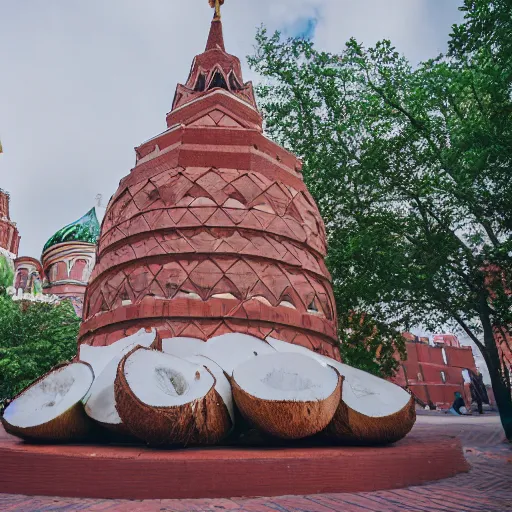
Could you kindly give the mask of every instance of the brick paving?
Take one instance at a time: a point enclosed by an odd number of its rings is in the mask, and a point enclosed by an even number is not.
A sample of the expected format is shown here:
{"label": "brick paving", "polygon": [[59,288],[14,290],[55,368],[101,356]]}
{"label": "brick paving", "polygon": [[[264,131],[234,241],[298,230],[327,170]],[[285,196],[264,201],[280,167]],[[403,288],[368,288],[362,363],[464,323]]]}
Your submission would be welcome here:
{"label": "brick paving", "polygon": [[34,497],[0,494],[0,512],[69,512],[73,511],[116,512],[337,512],[480,512],[501,512],[512,511],[512,446],[504,442],[503,432],[498,417],[490,415],[460,418],[431,413],[419,417],[415,428],[425,432],[437,432],[460,437],[464,445],[466,456],[472,467],[471,472],[453,478],[423,486],[390,491],[350,494],[330,494],[269,498],[198,500],[161,500],[139,501],[104,500],[85,500],[62,498]]}

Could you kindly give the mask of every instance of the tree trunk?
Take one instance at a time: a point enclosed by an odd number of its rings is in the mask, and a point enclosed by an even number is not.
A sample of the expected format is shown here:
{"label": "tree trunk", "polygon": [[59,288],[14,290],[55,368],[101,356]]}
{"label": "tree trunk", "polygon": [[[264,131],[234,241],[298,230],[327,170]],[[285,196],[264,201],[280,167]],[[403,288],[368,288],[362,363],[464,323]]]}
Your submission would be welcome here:
{"label": "tree trunk", "polygon": [[505,381],[505,374],[503,373],[498,350],[496,343],[494,330],[488,317],[487,321],[483,321],[485,352],[483,355],[489,370],[493,390],[500,417],[507,439],[512,442],[512,397]]}

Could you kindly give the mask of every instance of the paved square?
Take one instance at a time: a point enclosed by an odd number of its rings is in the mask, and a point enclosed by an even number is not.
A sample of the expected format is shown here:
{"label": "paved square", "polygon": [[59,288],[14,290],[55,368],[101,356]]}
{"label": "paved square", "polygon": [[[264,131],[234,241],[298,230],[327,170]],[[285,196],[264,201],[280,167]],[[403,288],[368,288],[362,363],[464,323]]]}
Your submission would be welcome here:
{"label": "paved square", "polygon": [[441,512],[499,512],[512,511],[512,446],[504,442],[504,437],[499,418],[495,415],[464,417],[459,418],[434,412],[419,415],[415,429],[419,429],[424,433],[442,433],[459,437],[463,442],[466,456],[472,467],[470,473],[432,484],[400,490],[352,494],[329,494],[302,496],[297,488],[297,496],[268,498],[201,500],[157,500],[141,501],[103,500],[88,500],[23,496],[0,494],[0,511],[5,512],[68,512],[76,511],[115,512],[218,512],[224,511],[247,512],[422,512],[430,511]]}

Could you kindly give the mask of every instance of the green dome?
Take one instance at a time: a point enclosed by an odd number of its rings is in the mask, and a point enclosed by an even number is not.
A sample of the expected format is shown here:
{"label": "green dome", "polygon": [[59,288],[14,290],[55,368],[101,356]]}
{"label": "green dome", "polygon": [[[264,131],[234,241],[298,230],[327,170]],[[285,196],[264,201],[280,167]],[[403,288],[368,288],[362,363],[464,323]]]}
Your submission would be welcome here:
{"label": "green dome", "polygon": [[46,243],[43,249],[43,253],[53,246],[63,243],[70,242],[86,242],[96,244],[100,234],[100,225],[97,218],[95,208],[93,208],[77,221],[64,227],[55,233]]}

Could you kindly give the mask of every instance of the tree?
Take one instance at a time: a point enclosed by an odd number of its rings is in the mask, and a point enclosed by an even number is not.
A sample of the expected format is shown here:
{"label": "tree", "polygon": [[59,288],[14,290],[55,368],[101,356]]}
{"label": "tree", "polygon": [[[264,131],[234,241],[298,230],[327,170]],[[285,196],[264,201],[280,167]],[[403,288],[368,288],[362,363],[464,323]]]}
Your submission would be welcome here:
{"label": "tree", "polygon": [[508,0],[465,0],[460,10],[465,12],[465,23],[455,27],[450,42],[450,54],[468,63],[468,57],[472,58],[477,54],[483,52],[492,57],[499,65],[501,71],[509,75],[505,78],[510,80],[512,72],[512,63],[509,58],[512,53],[511,21],[512,15],[512,2]]}
{"label": "tree", "polygon": [[[257,90],[270,136],[303,158],[305,180],[319,204],[328,232],[330,265],[340,317],[351,312],[365,312],[381,323],[392,321],[406,329],[418,324],[432,330],[455,324],[475,342],[487,363],[506,436],[512,440],[512,406],[510,382],[495,341],[497,328],[510,335],[512,330],[512,179],[512,99],[511,74],[506,71],[511,55],[503,59],[509,41],[499,42],[512,29],[512,16],[500,15],[500,31],[483,40],[471,30],[493,30],[493,23],[480,19],[489,12],[482,7],[487,1],[465,0],[466,21],[454,29],[449,57],[440,56],[414,67],[385,40],[368,49],[352,38],[340,54],[319,52],[310,41],[298,39],[281,40],[280,33],[269,36],[263,27],[258,33],[255,54],[249,58],[250,65],[266,79]],[[492,2],[496,9],[509,9],[510,1]]]}
{"label": "tree", "polygon": [[57,305],[32,302],[16,302],[4,295],[0,295],[0,400],[13,397],[36,379],[47,372],[57,364],[68,361],[76,354],[76,343],[80,321],[69,301],[64,301]]}
{"label": "tree", "polygon": [[342,358],[345,363],[383,378],[389,378],[394,376],[399,368],[401,360],[405,360],[406,355],[405,340],[395,327],[387,323],[377,321],[365,313],[349,312],[342,312],[339,318],[339,347]]}
{"label": "tree", "polygon": [[0,254],[0,293],[5,293],[8,288],[13,285],[14,279],[14,266],[12,260],[8,259],[4,254]]}

